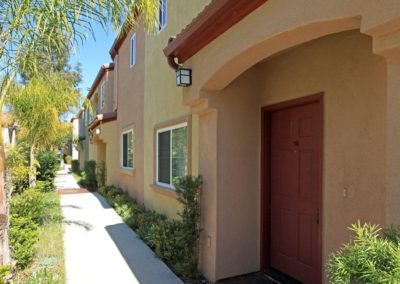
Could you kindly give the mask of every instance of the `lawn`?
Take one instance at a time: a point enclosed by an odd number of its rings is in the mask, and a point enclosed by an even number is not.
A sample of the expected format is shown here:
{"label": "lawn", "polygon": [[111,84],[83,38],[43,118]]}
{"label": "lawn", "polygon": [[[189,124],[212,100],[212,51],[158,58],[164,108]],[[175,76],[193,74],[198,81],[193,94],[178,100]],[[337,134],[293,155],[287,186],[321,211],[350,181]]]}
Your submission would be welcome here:
{"label": "lawn", "polygon": [[45,210],[45,215],[46,217],[43,223],[39,228],[39,240],[36,246],[34,257],[32,264],[23,270],[20,270],[15,273],[13,278],[15,283],[65,283],[64,251],[63,250],[63,233],[64,233],[60,203],[60,198],[57,192],[47,192],[49,193],[44,193],[47,206]]}

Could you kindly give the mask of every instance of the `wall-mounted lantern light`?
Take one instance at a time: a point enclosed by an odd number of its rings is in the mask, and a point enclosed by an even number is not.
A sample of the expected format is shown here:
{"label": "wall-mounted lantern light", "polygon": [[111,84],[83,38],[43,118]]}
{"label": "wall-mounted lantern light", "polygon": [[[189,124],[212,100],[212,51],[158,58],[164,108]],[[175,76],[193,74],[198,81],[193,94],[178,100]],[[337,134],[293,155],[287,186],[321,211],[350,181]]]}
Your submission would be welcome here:
{"label": "wall-mounted lantern light", "polygon": [[191,85],[192,83],[192,71],[191,69],[179,68],[176,72],[176,84],[177,86],[186,87]]}
{"label": "wall-mounted lantern light", "polygon": [[95,132],[97,136],[98,135],[101,134],[101,129],[100,128],[96,128]]}

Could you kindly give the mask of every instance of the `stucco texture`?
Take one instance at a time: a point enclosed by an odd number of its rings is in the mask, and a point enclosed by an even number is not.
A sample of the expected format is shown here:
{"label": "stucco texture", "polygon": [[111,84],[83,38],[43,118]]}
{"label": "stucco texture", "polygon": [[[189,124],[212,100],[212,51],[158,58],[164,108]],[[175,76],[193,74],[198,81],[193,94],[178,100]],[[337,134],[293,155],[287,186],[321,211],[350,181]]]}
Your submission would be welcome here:
{"label": "stucco texture", "polygon": [[[200,128],[200,137],[210,135],[209,129],[215,122],[217,129],[217,160],[210,158],[199,162],[210,165],[216,161],[216,196],[206,195],[203,203],[212,205],[216,198],[215,214],[216,226],[209,220],[204,224],[205,234],[210,235],[216,248],[215,279],[256,271],[260,269],[260,175],[261,107],[317,93],[324,92],[324,138],[323,161],[323,229],[322,243],[323,259],[327,258],[329,254],[349,238],[348,226],[359,220],[386,225],[385,177],[386,93],[386,62],[382,57],[372,54],[372,39],[355,31],[350,31],[327,36],[302,45],[259,63],[240,76],[220,92],[202,95],[208,99],[209,108],[216,109],[218,118],[211,122],[208,114],[200,118],[200,124],[211,124]],[[209,154],[211,150],[200,147],[200,156]],[[206,254],[214,254],[210,248],[204,245],[202,251]],[[204,192],[213,191],[205,187]],[[207,204],[202,207],[207,211]]]}

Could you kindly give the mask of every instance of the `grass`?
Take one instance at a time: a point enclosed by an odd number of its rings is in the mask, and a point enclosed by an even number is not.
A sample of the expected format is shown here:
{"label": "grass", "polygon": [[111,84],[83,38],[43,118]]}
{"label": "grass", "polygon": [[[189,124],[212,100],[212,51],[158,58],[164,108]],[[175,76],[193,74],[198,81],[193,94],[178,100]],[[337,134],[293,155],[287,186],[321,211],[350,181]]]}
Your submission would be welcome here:
{"label": "grass", "polygon": [[[14,275],[14,283],[65,283],[64,251],[63,246],[63,232],[64,234],[62,219],[62,215],[59,196],[57,192],[45,193],[46,203],[50,205],[46,208],[46,220],[40,228],[39,242],[37,244],[36,251],[33,262],[29,267],[21,271],[17,271]],[[43,275],[48,273],[51,274],[53,278],[51,280]],[[37,275],[37,279],[34,279],[34,275]],[[44,282],[42,278],[47,278]]]}

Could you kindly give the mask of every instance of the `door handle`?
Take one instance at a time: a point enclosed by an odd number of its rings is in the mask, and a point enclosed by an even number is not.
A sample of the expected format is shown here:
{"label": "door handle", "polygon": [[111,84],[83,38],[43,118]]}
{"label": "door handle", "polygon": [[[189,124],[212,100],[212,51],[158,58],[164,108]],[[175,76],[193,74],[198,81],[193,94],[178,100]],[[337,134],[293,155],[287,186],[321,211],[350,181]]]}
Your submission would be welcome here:
{"label": "door handle", "polygon": [[320,219],[319,221],[320,217],[320,210],[321,209],[317,208],[316,219],[316,223],[319,224],[319,223]]}

